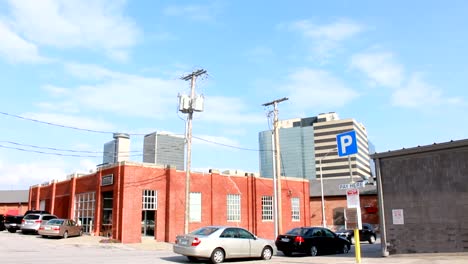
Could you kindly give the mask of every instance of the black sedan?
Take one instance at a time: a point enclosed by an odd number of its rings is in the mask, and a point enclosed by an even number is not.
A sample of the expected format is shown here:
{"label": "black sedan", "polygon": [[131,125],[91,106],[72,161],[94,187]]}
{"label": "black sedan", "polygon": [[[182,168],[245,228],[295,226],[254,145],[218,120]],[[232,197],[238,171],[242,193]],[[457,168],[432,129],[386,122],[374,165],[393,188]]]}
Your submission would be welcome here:
{"label": "black sedan", "polygon": [[278,251],[282,251],[284,255],[289,256],[296,252],[299,253],[305,253],[311,256],[315,256],[318,254],[323,254],[348,253],[350,249],[351,245],[349,241],[340,237],[330,230],[322,227],[298,227],[290,230],[285,234],[278,236],[275,242]]}
{"label": "black sedan", "polygon": [[[377,236],[375,231],[372,225],[371,224],[363,223],[362,225],[362,229],[359,230],[359,235],[360,241],[367,241],[371,244],[373,244],[376,242]],[[336,232],[339,236],[344,238],[350,241],[352,243],[350,244],[355,244],[354,232],[355,231],[351,229],[349,230],[343,229]]]}

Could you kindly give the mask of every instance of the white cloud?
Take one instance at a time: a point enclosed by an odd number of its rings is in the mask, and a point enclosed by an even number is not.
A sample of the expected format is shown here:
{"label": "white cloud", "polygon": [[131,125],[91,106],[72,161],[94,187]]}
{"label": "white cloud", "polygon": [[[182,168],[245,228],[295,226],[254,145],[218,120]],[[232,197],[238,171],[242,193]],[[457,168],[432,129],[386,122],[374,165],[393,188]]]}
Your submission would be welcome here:
{"label": "white cloud", "polygon": [[[70,106],[76,106],[115,113],[121,115],[145,117],[160,119],[174,118],[178,111],[177,107],[178,101],[177,94],[188,84],[183,81],[170,79],[150,78],[116,72],[95,65],[73,64],[67,64],[65,68],[71,75],[87,80],[98,82],[92,85],[81,85],[76,87],[62,88],[47,84],[44,89],[54,95],[56,102],[42,102],[58,106],[64,105],[71,110]],[[262,115],[249,112],[249,106],[239,98],[234,98],[219,96],[205,97],[205,112],[196,113],[194,118],[201,121],[221,123],[226,125],[244,123],[258,123],[265,122]],[[174,116],[167,115],[172,112]]]}
{"label": "white cloud", "polygon": [[302,111],[305,111],[313,109],[330,109],[343,106],[359,96],[357,92],[347,86],[341,81],[328,72],[320,70],[306,68],[297,71],[288,76],[288,83],[280,88],[287,93],[287,97],[293,102],[293,107]]}
{"label": "white cloud", "polygon": [[362,25],[350,20],[346,20],[342,19],[330,24],[320,25],[315,24],[309,20],[302,20],[293,22],[288,26],[293,30],[298,30],[305,37],[312,40],[311,46],[314,52],[319,56],[326,57],[330,55],[331,51],[339,46],[342,42],[355,36],[365,29]]}
{"label": "white cloud", "polygon": [[262,113],[257,114],[249,112],[250,108],[241,98],[218,96],[211,96],[205,98],[205,111],[195,115],[201,121],[221,123],[225,125],[233,125],[237,126],[240,124],[256,124],[265,122],[265,118]]}
{"label": "white cloud", "polygon": [[36,45],[27,41],[19,36],[15,33],[4,23],[0,20],[0,55],[6,59],[11,62],[20,62],[31,63],[44,62],[47,60],[39,55],[38,49]]}
{"label": "white cloud", "polygon": [[119,60],[126,59],[129,48],[135,45],[140,33],[134,22],[123,14],[124,1],[109,1],[105,0],[97,1],[69,0],[44,0],[40,1],[32,0],[17,1],[11,0],[9,2],[14,28],[29,40],[40,45],[44,45],[62,48],[68,48],[83,47],[91,49],[106,51],[108,55]]}
{"label": "white cloud", "polygon": [[45,182],[49,182],[54,179],[61,180],[66,177],[66,172],[64,169],[64,162],[60,159],[53,159],[49,158],[36,162],[24,162],[16,163],[4,160],[6,159],[0,160],[0,176],[0,188],[5,190],[18,189],[28,189],[31,185],[41,184]]}
{"label": "white cloud", "polygon": [[73,87],[59,87],[52,85],[45,85],[44,89],[54,95],[55,102],[45,102],[60,106],[77,106],[82,109],[99,110],[126,116],[133,116],[148,117],[160,119],[169,118],[168,113],[177,114],[177,96],[178,92],[185,83],[180,80],[168,80],[157,78],[149,78],[136,75],[126,74],[112,71],[95,65],[73,64],[67,64],[65,68],[67,72],[88,82],[93,80],[95,84],[80,85]]}
{"label": "white cloud", "polygon": [[215,17],[220,11],[222,8],[221,4],[217,2],[213,2],[212,4],[204,5],[197,5],[193,4],[189,5],[172,5],[165,8],[163,12],[166,16],[170,16],[185,17],[193,20],[202,21],[213,21]]}
{"label": "white cloud", "polygon": [[396,62],[392,53],[386,52],[370,52],[368,53],[362,53],[352,56],[351,61],[351,67],[358,70],[362,71],[371,81],[371,85],[376,85],[395,88],[400,86],[403,80],[404,75],[404,71],[403,66]]}
{"label": "white cloud", "polygon": [[442,90],[436,88],[425,82],[422,75],[417,73],[412,76],[409,80],[406,86],[396,90],[392,96],[392,103],[397,106],[413,108],[430,108],[447,105],[459,105],[463,103],[463,99],[458,97],[447,97],[443,94]]}

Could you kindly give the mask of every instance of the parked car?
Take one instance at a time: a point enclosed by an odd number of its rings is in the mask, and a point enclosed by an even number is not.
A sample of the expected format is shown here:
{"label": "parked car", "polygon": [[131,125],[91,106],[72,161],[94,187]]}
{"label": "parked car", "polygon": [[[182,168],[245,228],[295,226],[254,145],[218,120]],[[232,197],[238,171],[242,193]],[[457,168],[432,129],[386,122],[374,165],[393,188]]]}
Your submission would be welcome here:
{"label": "parked car", "polygon": [[[362,225],[362,229],[359,230],[359,235],[360,241],[367,241],[371,244],[374,244],[377,238],[376,232],[375,231],[372,225],[367,223],[363,223]],[[355,230],[349,230],[343,229],[336,232],[339,236],[345,238],[350,241],[351,244],[355,244],[354,231]]]}
{"label": "parked car", "polygon": [[38,230],[38,234],[45,238],[50,237],[60,237],[67,238],[73,236],[80,236],[83,234],[82,227],[75,222],[74,220],[70,219],[61,219],[55,218],[57,219],[52,219],[46,222],[41,224]]}
{"label": "parked car", "polygon": [[172,249],[174,252],[185,256],[191,261],[195,261],[199,258],[205,258],[210,259],[212,263],[222,263],[225,259],[238,258],[256,258],[268,260],[275,254],[275,249],[273,241],[257,237],[245,229],[239,227],[221,226],[206,226],[184,235],[178,235]]}
{"label": "parked car", "polygon": [[288,231],[284,234],[278,236],[275,242],[277,249],[287,256],[290,256],[294,253],[305,253],[311,256],[315,256],[319,254],[336,253],[348,253],[351,245],[349,241],[340,237],[329,229],[321,227],[297,227],[299,228],[294,228]]}
{"label": "parked car", "polygon": [[37,233],[41,224],[46,222],[52,219],[56,219],[58,217],[57,216],[49,214],[41,214],[31,213],[26,215],[25,215],[22,220],[21,227],[21,232],[24,233]]}
{"label": "parked car", "polygon": [[0,214],[0,231],[4,231],[5,229],[5,216],[2,214]]}
{"label": "parked car", "polygon": [[16,230],[20,230],[21,225],[23,217],[23,215],[17,215],[15,216],[11,215],[7,215],[5,218],[5,227],[10,233],[14,233],[18,231]]}
{"label": "parked car", "polygon": [[50,214],[50,212],[45,210],[27,210],[24,215],[33,214]]}

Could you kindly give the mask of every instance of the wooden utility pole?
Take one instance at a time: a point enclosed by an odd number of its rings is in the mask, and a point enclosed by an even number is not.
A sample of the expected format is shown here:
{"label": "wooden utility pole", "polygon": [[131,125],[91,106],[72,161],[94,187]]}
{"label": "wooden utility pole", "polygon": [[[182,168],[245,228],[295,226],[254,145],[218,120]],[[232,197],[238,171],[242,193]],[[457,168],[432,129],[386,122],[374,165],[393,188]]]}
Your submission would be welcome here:
{"label": "wooden utility pole", "polygon": [[275,100],[271,102],[263,104],[263,106],[273,105],[274,107],[273,114],[274,112],[274,141],[275,163],[275,169],[274,182],[276,182],[276,190],[274,190],[275,196],[275,220],[275,237],[282,233],[282,201],[281,197],[282,195],[281,188],[282,190],[281,183],[281,164],[280,153],[279,134],[278,109],[277,107],[278,103],[288,100],[285,96],[284,98]]}
{"label": "wooden utility pole", "polygon": [[188,114],[186,128],[187,129],[186,134],[187,141],[186,172],[185,200],[185,213],[184,230],[185,234],[189,233],[189,228],[190,206],[190,176],[191,160],[192,126],[193,113],[194,111],[193,104],[195,96],[195,85],[197,77],[206,73],[206,70],[201,69],[193,72],[185,76],[181,77],[181,79],[186,81],[191,80],[191,87],[190,104],[189,108],[185,110]]}

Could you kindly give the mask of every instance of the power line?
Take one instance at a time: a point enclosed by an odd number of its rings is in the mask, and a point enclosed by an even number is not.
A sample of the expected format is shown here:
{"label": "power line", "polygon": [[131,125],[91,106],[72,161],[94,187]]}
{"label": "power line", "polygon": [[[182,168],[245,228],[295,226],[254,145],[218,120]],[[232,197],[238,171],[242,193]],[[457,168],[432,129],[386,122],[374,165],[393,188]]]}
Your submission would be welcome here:
{"label": "power line", "polygon": [[[58,127],[72,129],[76,130],[96,133],[107,134],[113,134],[116,132],[99,130],[88,129],[77,127],[59,124],[40,120],[31,118],[24,117],[19,115],[12,114],[0,111],[0,114],[7,116],[29,121]],[[268,149],[264,150],[260,149],[247,148],[230,145],[201,138],[202,137],[197,137],[193,136],[193,138],[199,139],[199,140],[218,145],[235,149],[250,151],[256,151],[260,152],[265,151],[272,151],[274,150]],[[139,136],[151,134],[152,133],[125,133],[127,134],[135,136]],[[175,135],[183,135],[181,134],[172,134]],[[71,151],[69,152],[73,152],[75,151]]]}
{"label": "power line", "polygon": [[[114,131],[107,131],[88,129],[71,126],[54,123],[40,120],[32,118],[29,118],[21,116],[0,111],[0,114],[7,116],[13,117],[25,120],[44,124],[59,127],[72,129],[82,131],[105,134],[112,134],[117,133]],[[145,135],[147,134],[139,133],[128,133],[126,134],[137,136]]]}

